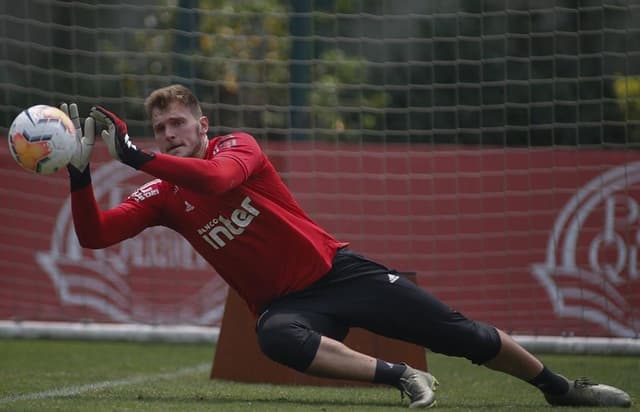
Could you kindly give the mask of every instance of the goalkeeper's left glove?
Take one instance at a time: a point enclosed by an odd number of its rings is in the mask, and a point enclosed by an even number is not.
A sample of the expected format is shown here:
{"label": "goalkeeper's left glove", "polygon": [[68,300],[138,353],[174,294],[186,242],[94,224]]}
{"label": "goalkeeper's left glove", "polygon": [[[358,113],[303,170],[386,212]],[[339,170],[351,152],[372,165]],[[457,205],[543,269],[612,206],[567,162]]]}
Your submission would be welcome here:
{"label": "goalkeeper's left glove", "polygon": [[143,164],[151,160],[156,156],[153,153],[143,150],[137,148],[129,136],[126,123],[114,114],[100,106],[91,107],[90,116],[107,128],[102,131],[101,135],[108,147],[110,154],[116,159],[136,169],[140,169]]}
{"label": "goalkeeper's left glove", "polygon": [[59,108],[71,119],[74,126],[77,145],[74,153],[67,167],[69,173],[72,192],[85,187],[91,184],[91,179],[89,163],[95,140],[95,122],[93,118],[87,117],[84,123],[84,133],[80,120],[76,103],[66,104],[68,103],[62,103]]}
{"label": "goalkeeper's left glove", "polygon": [[84,133],[81,124],[76,103],[66,104],[68,103],[62,103],[59,108],[71,119],[75,129],[75,134],[77,143],[76,150],[70,160],[70,165],[76,168],[79,172],[83,172],[89,163],[95,140],[95,120],[91,117],[86,117],[84,124]]}

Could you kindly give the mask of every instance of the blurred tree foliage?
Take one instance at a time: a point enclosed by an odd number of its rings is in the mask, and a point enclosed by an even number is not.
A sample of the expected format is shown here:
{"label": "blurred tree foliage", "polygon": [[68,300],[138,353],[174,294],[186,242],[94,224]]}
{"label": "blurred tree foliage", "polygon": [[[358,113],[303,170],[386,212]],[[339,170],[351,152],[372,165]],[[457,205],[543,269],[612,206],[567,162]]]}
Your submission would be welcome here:
{"label": "blurred tree foliage", "polygon": [[[149,73],[150,78],[142,82],[131,79],[124,84],[124,95],[143,97],[152,89],[166,85],[168,81],[182,83],[194,88],[208,114],[212,115],[212,133],[220,133],[238,128],[250,128],[254,134],[264,134],[271,138],[281,138],[289,135],[290,77],[291,39],[289,35],[289,16],[286,4],[278,0],[250,0],[241,2],[230,0],[201,0],[181,3],[197,3],[197,10],[184,7],[156,7],[144,18],[145,26],[136,32],[133,44],[138,51],[134,56],[112,53],[113,65],[122,73]],[[313,65],[310,59],[308,65],[313,77],[307,88],[307,108],[315,121],[307,126],[319,129],[314,137],[331,139],[348,130],[358,134],[361,127],[382,128],[374,116],[364,114],[361,121],[358,111],[348,108],[375,107],[382,110],[385,95],[381,92],[365,97],[354,88],[343,90],[345,85],[359,85],[366,77],[363,59],[347,57],[343,51],[332,47],[313,57]],[[124,110],[131,117],[140,119],[143,115],[138,101],[133,101]],[[107,37],[101,42],[101,48],[115,51],[118,47],[115,40]],[[165,1],[166,6],[172,1]]]}
{"label": "blurred tree foliage", "polygon": [[[614,82],[614,89],[620,110],[627,121],[638,122],[640,121],[640,76],[625,76],[619,75],[617,79]],[[640,128],[635,128],[630,128],[629,134],[630,132],[629,140],[636,142],[640,141]]]}
{"label": "blurred tree foliage", "polygon": [[[144,97],[153,89],[173,83],[181,83],[193,88],[211,119],[212,132],[244,127],[263,129],[274,127],[286,127],[286,111],[267,110],[266,107],[286,107],[288,103],[287,87],[288,69],[286,62],[288,58],[287,18],[285,6],[279,0],[252,0],[240,2],[227,0],[178,1],[179,6],[194,4],[199,8],[169,7],[172,1],[155,2],[164,6],[154,8],[145,17],[145,27],[137,31],[134,40],[135,47],[139,52],[134,59],[117,54],[113,56],[123,73],[147,73],[151,76],[143,82],[133,81],[126,84],[125,95]],[[127,109],[130,117],[143,118],[142,107]],[[105,39],[108,49],[113,47],[109,39]]]}

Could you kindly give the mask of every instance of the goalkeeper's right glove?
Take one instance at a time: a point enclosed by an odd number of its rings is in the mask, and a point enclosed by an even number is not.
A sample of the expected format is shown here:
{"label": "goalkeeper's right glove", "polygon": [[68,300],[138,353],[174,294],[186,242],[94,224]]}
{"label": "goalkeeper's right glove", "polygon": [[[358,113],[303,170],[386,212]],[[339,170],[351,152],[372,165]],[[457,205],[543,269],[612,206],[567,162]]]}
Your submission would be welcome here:
{"label": "goalkeeper's right glove", "polygon": [[60,108],[73,122],[77,144],[76,149],[67,167],[71,181],[71,190],[75,191],[90,184],[91,182],[89,163],[94,145],[95,141],[95,120],[90,117],[86,118],[84,124],[84,134],[80,121],[78,111],[77,104],[73,103],[67,105],[67,103],[61,103]]}
{"label": "goalkeeper's right glove", "polygon": [[117,116],[111,112],[100,106],[95,106],[91,108],[90,115],[99,123],[103,125],[106,129],[102,131],[101,135],[108,147],[111,155],[116,159],[136,169],[140,169],[144,163],[154,159],[155,155],[153,153],[137,148],[128,134],[127,124]]}

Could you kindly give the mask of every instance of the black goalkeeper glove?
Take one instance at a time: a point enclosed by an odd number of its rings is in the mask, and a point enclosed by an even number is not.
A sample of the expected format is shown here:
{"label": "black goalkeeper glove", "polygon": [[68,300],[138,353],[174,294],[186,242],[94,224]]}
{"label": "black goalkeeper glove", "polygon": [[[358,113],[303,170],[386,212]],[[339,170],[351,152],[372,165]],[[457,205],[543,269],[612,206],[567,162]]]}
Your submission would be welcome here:
{"label": "black goalkeeper glove", "polygon": [[143,164],[151,160],[156,156],[152,153],[137,148],[129,136],[126,123],[114,114],[100,106],[91,107],[90,116],[106,128],[101,134],[104,141],[107,145],[110,153],[114,158],[136,169],[140,169]]}

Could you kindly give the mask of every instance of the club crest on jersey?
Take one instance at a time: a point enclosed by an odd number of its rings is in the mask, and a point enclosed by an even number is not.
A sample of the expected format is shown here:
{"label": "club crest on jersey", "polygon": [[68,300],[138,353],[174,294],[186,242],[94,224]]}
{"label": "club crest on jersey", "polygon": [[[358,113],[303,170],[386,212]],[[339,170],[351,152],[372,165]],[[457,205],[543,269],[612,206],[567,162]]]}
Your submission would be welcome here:
{"label": "club crest on jersey", "polygon": [[158,178],[147,183],[139,188],[133,193],[129,197],[135,201],[140,202],[151,197],[158,195],[159,191],[157,187],[153,186],[161,181]]}
{"label": "club crest on jersey", "polygon": [[213,155],[215,155],[221,151],[223,149],[227,149],[235,146],[238,144],[235,136],[231,134],[224,136],[224,138],[214,147],[213,151]]}
{"label": "club crest on jersey", "polygon": [[198,229],[198,234],[210,245],[216,250],[226,246],[227,242],[233,240],[237,236],[242,234],[256,216],[260,215],[260,211],[251,205],[251,198],[247,196],[242,201],[240,207],[235,209],[228,218],[222,215],[212,219],[205,225]]}
{"label": "club crest on jersey", "polygon": [[640,162],[634,162],[612,169],[594,178],[575,193],[559,213],[548,239],[545,262],[532,265],[531,271],[546,290],[557,316],[584,318],[621,337],[636,337],[640,327],[640,309],[637,305],[640,279],[640,272],[638,252],[640,248]]}

